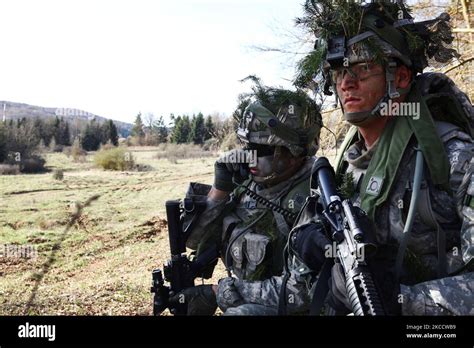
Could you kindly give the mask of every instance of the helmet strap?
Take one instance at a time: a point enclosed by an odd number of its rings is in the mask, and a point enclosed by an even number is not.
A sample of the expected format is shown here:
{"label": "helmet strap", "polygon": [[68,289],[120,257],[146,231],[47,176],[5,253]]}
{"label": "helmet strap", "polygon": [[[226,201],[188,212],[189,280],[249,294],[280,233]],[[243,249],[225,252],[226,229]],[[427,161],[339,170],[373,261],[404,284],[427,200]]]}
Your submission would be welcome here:
{"label": "helmet strap", "polygon": [[394,99],[400,97],[400,94],[397,90],[395,84],[395,75],[397,67],[397,64],[395,60],[391,59],[390,59],[385,69],[386,80],[387,92],[389,99]]}

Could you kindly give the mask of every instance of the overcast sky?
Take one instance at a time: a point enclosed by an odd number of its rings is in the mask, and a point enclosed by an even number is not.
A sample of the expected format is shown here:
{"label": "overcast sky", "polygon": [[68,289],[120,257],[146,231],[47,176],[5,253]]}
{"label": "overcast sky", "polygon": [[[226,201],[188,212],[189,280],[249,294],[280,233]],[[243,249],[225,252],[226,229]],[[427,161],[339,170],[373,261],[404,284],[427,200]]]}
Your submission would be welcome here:
{"label": "overcast sky", "polygon": [[294,73],[291,62],[281,54],[263,53],[251,49],[251,45],[280,46],[292,40],[285,34],[294,30],[294,18],[301,14],[301,0],[183,0],[179,1],[151,0],[40,0],[9,0],[0,3],[1,60],[0,69],[0,99],[50,107],[76,108],[114,119],[131,122],[139,111],[156,115],[191,114],[201,111],[206,115],[215,112],[230,114],[235,107],[238,94],[249,89],[249,85],[242,85],[239,80],[250,74],[257,74],[269,85],[290,86],[288,79],[292,79]]}

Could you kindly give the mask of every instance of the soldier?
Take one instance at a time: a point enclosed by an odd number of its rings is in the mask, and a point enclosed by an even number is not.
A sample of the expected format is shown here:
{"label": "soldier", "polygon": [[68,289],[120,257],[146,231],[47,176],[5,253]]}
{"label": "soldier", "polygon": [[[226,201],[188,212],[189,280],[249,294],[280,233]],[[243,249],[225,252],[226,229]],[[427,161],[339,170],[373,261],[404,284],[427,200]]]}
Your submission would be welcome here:
{"label": "soldier", "polygon": [[[353,125],[347,135],[336,164],[336,172],[343,195],[365,211],[373,227],[378,248],[372,262],[376,280],[387,314],[420,315],[474,315],[474,277],[471,265],[464,264],[472,257],[472,218],[470,202],[459,218],[456,197],[464,195],[458,191],[474,151],[472,138],[473,108],[467,96],[458,89],[451,80],[442,74],[422,73],[429,58],[446,64],[456,52],[444,46],[452,41],[446,13],[431,21],[414,23],[403,2],[376,1],[368,5],[361,5],[354,2],[306,1],[307,16],[299,20],[313,31],[326,43],[315,48],[326,54],[313,54],[312,58],[325,57],[323,73],[326,92],[336,91],[346,121]],[[275,314],[280,298],[287,303],[288,312],[308,311],[311,300],[326,294],[313,295],[316,281],[327,282],[329,277],[317,276],[324,263],[330,241],[324,224],[315,212],[317,206],[309,204],[304,209],[297,225],[291,232],[289,266],[285,275],[289,283],[282,286],[282,277],[276,277],[260,282],[248,282],[227,278],[219,284],[217,300],[222,308],[231,308],[242,303],[255,303],[268,306]],[[350,310],[342,267],[337,262],[330,273],[328,304],[338,314],[348,314]],[[414,219],[408,215],[414,191],[418,199]],[[421,187],[414,187],[415,173],[422,173]],[[461,239],[462,217],[464,221]]]}
{"label": "soldier", "polygon": [[[283,250],[290,230],[309,193],[309,178],[311,169],[318,146],[319,133],[322,123],[318,105],[304,93],[263,86],[258,82],[251,96],[244,99],[240,107],[240,121],[237,133],[238,138],[244,145],[244,149],[225,154],[216,162],[213,188],[201,185],[193,187],[188,193],[188,198],[200,199],[196,196],[207,194],[205,210],[198,216],[187,220],[194,220],[191,233],[186,246],[197,251],[197,255],[217,247],[228,272],[243,280],[263,280],[283,272]],[[217,286],[205,285],[186,289],[171,300],[178,300],[182,294],[188,303],[188,314],[212,315],[217,307],[215,293]],[[252,314],[265,314],[265,307],[252,309]],[[247,164],[235,163],[243,159],[250,159]]]}

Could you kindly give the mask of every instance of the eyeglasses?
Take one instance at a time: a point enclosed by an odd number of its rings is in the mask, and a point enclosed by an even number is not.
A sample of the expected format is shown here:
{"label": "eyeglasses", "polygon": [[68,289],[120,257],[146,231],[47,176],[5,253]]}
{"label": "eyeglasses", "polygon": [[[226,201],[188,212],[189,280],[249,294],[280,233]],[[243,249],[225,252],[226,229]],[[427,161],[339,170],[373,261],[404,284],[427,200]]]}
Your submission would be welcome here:
{"label": "eyeglasses", "polygon": [[384,72],[380,70],[380,66],[372,63],[357,63],[359,64],[354,64],[348,67],[341,67],[330,71],[331,80],[335,84],[341,84],[343,80],[347,72],[351,78],[360,81],[362,81],[374,76],[382,75]]}

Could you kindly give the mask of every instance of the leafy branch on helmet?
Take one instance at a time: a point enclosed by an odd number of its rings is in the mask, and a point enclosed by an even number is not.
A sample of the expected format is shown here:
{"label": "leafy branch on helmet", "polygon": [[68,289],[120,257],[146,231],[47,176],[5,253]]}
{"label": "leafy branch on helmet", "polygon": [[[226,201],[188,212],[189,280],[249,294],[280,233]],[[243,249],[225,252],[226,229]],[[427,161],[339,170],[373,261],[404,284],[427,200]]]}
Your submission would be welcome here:
{"label": "leafy branch on helmet", "polygon": [[[300,88],[308,88],[315,79],[319,86],[325,85],[325,93],[330,95],[327,77],[317,73],[327,67],[327,55],[332,47],[344,45],[344,58],[352,55],[363,56],[363,52],[367,51],[371,53],[366,59],[384,65],[388,64],[388,57],[394,56],[408,66],[416,73],[421,73],[428,65],[429,60],[432,65],[438,63],[445,64],[450,62],[452,58],[458,57],[457,52],[449,46],[454,39],[449,23],[450,18],[448,14],[444,13],[432,20],[420,22],[413,22],[412,11],[403,0],[395,1],[377,0],[365,5],[360,5],[357,1],[337,0],[306,0],[303,7],[304,15],[296,19],[296,24],[302,27],[311,34],[315,36],[315,48],[299,62],[295,79],[295,85]],[[396,50],[396,54],[387,54]]]}
{"label": "leafy branch on helmet", "polygon": [[321,121],[319,112],[320,108],[316,102],[312,99],[302,90],[298,89],[295,91],[288,90],[280,88],[265,86],[261,80],[261,79],[254,75],[250,75],[240,81],[242,82],[250,81],[255,84],[251,87],[252,92],[248,93],[243,93],[239,95],[239,103],[233,115],[236,120],[240,121],[244,115],[246,108],[253,102],[258,102],[273,113],[273,114],[278,115],[281,108],[287,107],[291,105],[300,107],[306,111],[303,126],[306,127],[316,124],[321,125]]}

